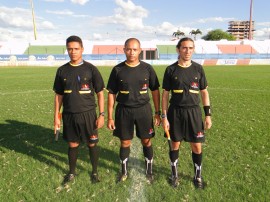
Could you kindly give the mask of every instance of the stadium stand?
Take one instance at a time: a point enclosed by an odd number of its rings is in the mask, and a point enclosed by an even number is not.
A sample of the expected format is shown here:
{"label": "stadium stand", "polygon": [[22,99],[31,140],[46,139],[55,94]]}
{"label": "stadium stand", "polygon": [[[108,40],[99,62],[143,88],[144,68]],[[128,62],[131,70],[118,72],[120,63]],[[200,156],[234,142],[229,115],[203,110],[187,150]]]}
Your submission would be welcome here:
{"label": "stadium stand", "polygon": [[221,45],[217,44],[217,46],[220,51],[220,53],[225,54],[257,54],[258,52],[250,45]]}
{"label": "stadium stand", "polygon": [[65,54],[66,49],[65,45],[30,45],[24,52],[24,54],[28,55],[43,54],[45,55],[50,54]]}
{"label": "stadium stand", "polygon": [[6,55],[17,54],[23,54],[26,49],[27,48],[29,44],[27,43],[23,43],[25,42],[20,43],[13,41],[9,41],[11,42],[0,42],[1,46],[0,50],[0,54]]}
{"label": "stadium stand", "polygon": [[124,54],[123,49],[124,46],[122,45],[94,45],[93,47],[92,54]]}
{"label": "stadium stand", "polygon": [[[270,56],[270,40],[259,41],[253,40],[231,41],[224,40],[216,41],[207,41],[200,39],[195,41],[195,53],[193,56],[193,60],[198,61],[202,64],[213,65],[219,65],[223,64],[227,65],[242,64],[252,64],[256,63],[263,64],[269,64]],[[17,66],[22,63],[27,65],[27,61],[30,61],[31,65],[35,65],[49,61],[48,64],[53,65],[57,61],[61,64],[69,59],[65,46],[65,41],[52,44],[45,44],[45,42],[36,41],[31,43],[17,42],[0,42],[0,66],[4,66],[10,61],[15,62]],[[123,48],[124,41],[113,41],[109,40],[99,41],[94,41],[84,40],[84,59],[99,64],[116,64],[125,59]],[[142,52],[140,57],[142,60],[146,60],[152,64],[168,64],[176,60],[178,56],[175,48],[178,41],[166,41],[152,40],[150,41],[141,41]]]}

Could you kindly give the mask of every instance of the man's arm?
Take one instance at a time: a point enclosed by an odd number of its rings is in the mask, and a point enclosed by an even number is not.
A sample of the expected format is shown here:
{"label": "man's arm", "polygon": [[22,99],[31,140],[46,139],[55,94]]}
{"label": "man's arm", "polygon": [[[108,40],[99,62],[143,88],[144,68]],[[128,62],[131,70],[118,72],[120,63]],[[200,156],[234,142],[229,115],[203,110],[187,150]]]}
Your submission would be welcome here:
{"label": "man's arm", "polygon": [[165,131],[168,130],[169,130],[169,123],[167,119],[168,104],[169,98],[169,91],[166,91],[164,88],[162,95],[162,124]]}
{"label": "man's arm", "polygon": [[155,90],[151,92],[152,93],[152,97],[154,105],[155,111],[155,125],[158,126],[159,126],[161,121],[160,118],[160,94],[159,89]]}
{"label": "man's arm", "polygon": [[108,129],[113,130],[115,129],[115,126],[113,117],[113,113],[114,107],[116,96],[115,94],[112,94],[108,92],[107,110],[108,112],[108,120],[107,125]]}
{"label": "man's arm", "polygon": [[99,110],[99,115],[96,121],[96,126],[98,130],[100,128],[103,127],[104,123],[104,93],[102,89],[101,91],[97,93],[98,104]]}
{"label": "man's arm", "polygon": [[54,105],[54,134],[56,134],[56,130],[60,128],[60,123],[61,125],[59,117],[60,109],[62,105],[63,99],[63,95],[57,94],[55,94]]}
{"label": "man's arm", "polygon": [[205,114],[205,119],[204,126],[205,124],[205,129],[210,129],[212,125],[211,116],[210,102],[208,90],[206,89],[204,89],[199,92],[201,92],[201,96],[202,102],[204,108]]}

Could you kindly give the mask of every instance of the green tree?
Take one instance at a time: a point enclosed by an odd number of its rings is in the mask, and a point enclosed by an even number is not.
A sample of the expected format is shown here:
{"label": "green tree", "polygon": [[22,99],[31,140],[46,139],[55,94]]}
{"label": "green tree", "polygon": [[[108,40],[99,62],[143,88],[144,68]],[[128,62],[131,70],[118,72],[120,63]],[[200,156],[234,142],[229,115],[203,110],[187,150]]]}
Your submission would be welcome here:
{"label": "green tree", "polygon": [[201,30],[197,29],[196,30],[192,30],[190,33],[190,35],[194,35],[194,40],[196,40],[196,35],[201,34],[202,34]]}
{"label": "green tree", "polygon": [[185,33],[181,31],[179,29],[175,32],[173,32],[172,36],[176,37],[178,40],[180,37],[181,36],[185,36]]}
{"label": "green tree", "polygon": [[202,39],[209,41],[215,41],[223,39],[228,39],[226,40],[233,41],[237,39],[232,35],[228,33],[223,31],[220,29],[216,29],[211,31],[210,31],[206,34],[208,35],[203,36]]}

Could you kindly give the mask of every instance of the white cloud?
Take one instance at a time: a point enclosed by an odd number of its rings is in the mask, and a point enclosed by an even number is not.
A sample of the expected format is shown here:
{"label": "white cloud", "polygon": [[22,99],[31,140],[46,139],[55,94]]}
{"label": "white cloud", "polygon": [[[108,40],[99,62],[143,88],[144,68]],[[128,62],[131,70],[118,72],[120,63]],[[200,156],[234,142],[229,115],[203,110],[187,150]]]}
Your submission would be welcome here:
{"label": "white cloud", "polygon": [[[0,40],[15,39],[13,38],[19,39],[23,39],[27,40],[33,38],[33,27],[32,14],[30,9],[16,8],[0,7],[0,23],[1,31]],[[53,23],[49,21],[43,19],[36,16],[35,20],[36,22],[36,29],[39,34],[39,30],[51,30],[55,29],[55,27]]]}
{"label": "white cloud", "polygon": [[89,0],[70,0],[72,3],[82,5],[86,4]]}
{"label": "white cloud", "polygon": [[129,31],[134,30],[141,30],[145,28],[144,24],[143,23],[143,18],[146,18],[148,15],[148,11],[141,6],[138,6],[134,4],[131,0],[126,1],[122,0],[115,0],[115,2],[119,7],[114,10],[115,15],[111,16],[94,18],[93,21],[94,22],[98,24],[115,24],[122,25],[125,29]]}
{"label": "white cloud", "polygon": [[263,29],[259,29],[255,31],[254,32],[254,38],[259,39],[270,39],[270,28],[261,28]]}
{"label": "white cloud", "polygon": [[41,21],[41,25],[40,28],[45,29],[55,29],[55,26],[53,25],[54,24],[48,21],[43,21],[42,23]]}
{"label": "white cloud", "polygon": [[64,0],[43,0],[46,2],[64,2]]}
{"label": "white cloud", "polygon": [[23,28],[30,29],[32,26],[32,18],[30,10],[28,10],[20,8],[14,8],[0,7],[0,27],[11,28]]}
{"label": "white cloud", "polygon": [[198,23],[202,23],[215,22],[227,22],[235,19],[233,18],[228,18],[216,17],[212,17],[210,18],[206,18],[197,20]]}
{"label": "white cloud", "polygon": [[53,11],[49,10],[46,10],[46,13],[54,14],[59,15],[68,15],[72,16],[74,13],[71,11],[67,9],[63,9],[65,10],[57,10]]}
{"label": "white cloud", "polygon": [[103,38],[102,35],[97,33],[93,33],[93,39],[96,40],[101,40]]}

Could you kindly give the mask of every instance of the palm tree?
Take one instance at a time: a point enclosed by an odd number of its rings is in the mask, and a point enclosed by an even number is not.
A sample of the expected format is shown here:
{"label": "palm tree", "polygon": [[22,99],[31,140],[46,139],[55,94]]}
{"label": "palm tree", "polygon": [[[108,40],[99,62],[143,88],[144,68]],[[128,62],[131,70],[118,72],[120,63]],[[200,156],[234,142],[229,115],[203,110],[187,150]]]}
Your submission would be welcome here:
{"label": "palm tree", "polygon": [[192,30],[190,33],[190,35],[194,35],[194,40],[196,40],[196,35],[201,34],[203,33],[198,29],[196,30]]}
{"label": "palm tree", "polygon": [[175,32],[173,32],[172,36],[176,37],[178,40],[180,37],[181,36],[185,36],[185,33],[180,31],[179,29]]}

